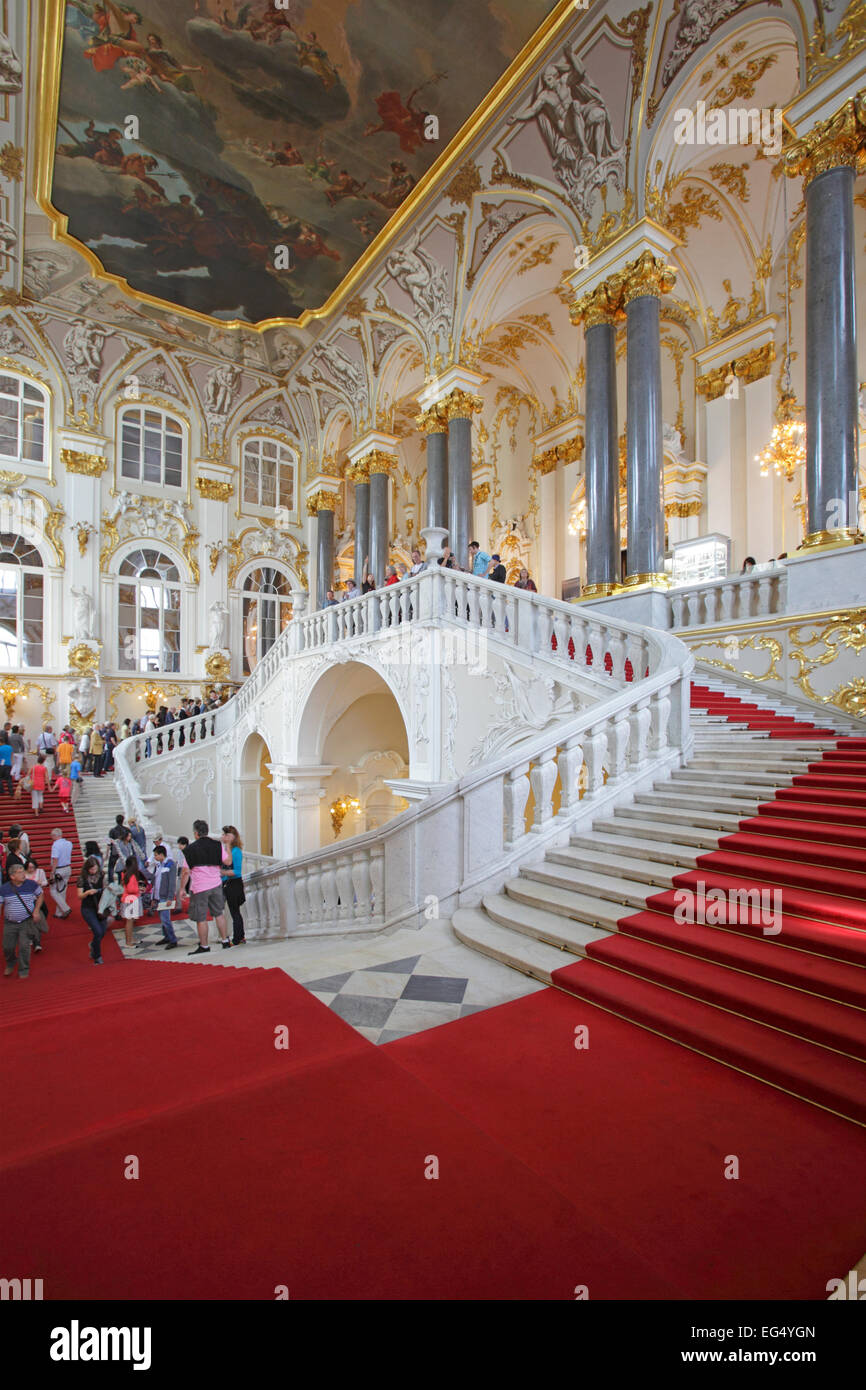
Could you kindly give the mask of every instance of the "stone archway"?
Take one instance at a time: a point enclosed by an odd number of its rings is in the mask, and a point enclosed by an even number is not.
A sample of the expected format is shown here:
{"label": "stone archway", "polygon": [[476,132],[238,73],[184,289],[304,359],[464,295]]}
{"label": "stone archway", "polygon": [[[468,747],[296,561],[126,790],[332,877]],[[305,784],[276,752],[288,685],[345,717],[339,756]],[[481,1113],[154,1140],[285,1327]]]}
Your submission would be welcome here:
{"label": "stone archway", "polygon": [[254,732],[249,735],[242,749],[239,780],[241,792],[241,823],[239,827],[247,849],[252,853],[273,855],[273,802],[268,765],[272,760],[270,751],[266,742],[260,734]]}

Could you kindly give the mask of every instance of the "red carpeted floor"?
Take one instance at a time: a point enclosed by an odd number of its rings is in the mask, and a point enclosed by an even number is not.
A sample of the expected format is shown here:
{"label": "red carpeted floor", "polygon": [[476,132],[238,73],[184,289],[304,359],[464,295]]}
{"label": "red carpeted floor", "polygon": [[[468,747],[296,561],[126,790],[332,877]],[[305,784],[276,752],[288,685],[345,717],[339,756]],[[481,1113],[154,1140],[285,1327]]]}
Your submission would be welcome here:
{"label": "red carpeted floor", "polygon": [[[827,1279],[844,1276],[866,1249],[866,1129],[659,1036],[701,1034],[701,1011],[727,1019],[726,1041],[736,1066],[750,1028],[772,1037],[766,1018],[785,1021],[790,995],[802,996],[798,1035],[764,1058],[767,1073],[790,1067],[794,1045],[829,1058],[813,1082],[858,1108],[848,1067],[863,1069],[859,1020],[864,1001],[864,959],[838,938],[866,941],[856,930],[800,917],[776,939],[735,923],[701,930],[702,951],[683,953],[672,914],[657,898],[608,944],[619,952],[563,970],[561,986],[377,1049],[280,970],[229,970],[214,964],[125,960],[109,935],[101,969],[88,960],[89,934],[77,913],[52,929],[27,982],[3,979],[0,1039],[5,1061],[0,1166],[6,1191],[27,1196],[4,1204],[0,1233],[5,1276],[26,1270],[43,1279],[48,1299],[272,1299],[283,1284],[293,1299],[572,1299],[583,1284],[592,1299],[823,1298]],[[735,1002],[764,1021],[726,1012],[732,978],[742,986]],[[590,982],[594,973],[616,983],[615,998]],[[589,1027],[589,1048],[574,1047],[579,1026]],[[656,994],[667,1000],[659,1029]],[[735,1155],[740,1178],[724,1177]],[[588,1000],[594,986],[605,1008]]]}

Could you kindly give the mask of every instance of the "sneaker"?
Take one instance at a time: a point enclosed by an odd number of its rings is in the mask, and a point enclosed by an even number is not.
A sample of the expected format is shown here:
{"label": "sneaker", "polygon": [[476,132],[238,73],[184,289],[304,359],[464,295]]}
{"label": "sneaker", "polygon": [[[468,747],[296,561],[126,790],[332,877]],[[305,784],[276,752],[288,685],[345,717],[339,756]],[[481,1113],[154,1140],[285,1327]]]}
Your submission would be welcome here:
{"label": "sneaker", "polygon": [[196,955],[210,952],[210,948],[199,945],[195,950],[187,953],[190,955]]}
{"label": "sneaker", "polygon": [[7,977],[11,976],[14,972],[14,966],[7,966],[4,971],[4,976]]}
{"label": "sneaker", "polygon": [[231,940],[224,940],[221,944],[223,949],[230,948],[233,944]]}
{"label": "sneaker", "polygon": [[41,945],[37,944],[33,948],[34,953],[41,953],[43,949]]}
{"label": "sneaker", "polygon": [[164,943],[164,949],[169,950],[176,949],[179,944],[177,941],[172,942]]}
{"label": "sneaker", "polygon": [[102,965],[105,963],[101,957],[92,958],[94,963],[98,965]]}
{"label": "sneaker", "polygon": [[232,943],[233,946],[238,946],[246,944],[246,939],[245,937],[238,940],[233,940]]}
{"label": "sneaker", "polygon": [[29,979],[29,972],[21,973],[19,970],[19,977],[18,975],[19,980],[24,980]]}

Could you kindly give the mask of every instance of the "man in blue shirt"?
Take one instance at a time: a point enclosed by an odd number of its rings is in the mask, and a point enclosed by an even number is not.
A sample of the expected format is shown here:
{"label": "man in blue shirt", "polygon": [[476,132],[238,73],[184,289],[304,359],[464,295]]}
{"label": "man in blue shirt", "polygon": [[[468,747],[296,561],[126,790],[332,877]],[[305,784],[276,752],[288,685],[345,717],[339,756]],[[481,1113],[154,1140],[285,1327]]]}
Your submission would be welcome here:
{"label": "man in blue shirt", "polygon": [[163,843],[154,845],[153,856],[155,863],[151,890],[152,902],[156,905],[163,931],[163,941],[166,949],[175,949],[178,943],[171,919],[171,906],[175,900],[176,888],[176,865],[168,856],[167,849]]}
{"label": "man in blue shirt", "polygon": [[478,541],[471,541],[469,548],[469,555],[471,574],[486,578],[491,561],[491,556],[480,549]]}
{"label": "man in blue shirt", "polygon": [[5,792],[12,796],[11,778],[12,760],[12,747],[7,733],[0,733],[0,796]]}
{"label": "man in blue shirt", "polygon": [[77,800],[82,784],[82,764],[80,754],[76,753],[74,756],[69,769],[69,776],[71,784],[71,800],[70,804],[74,806]]}
{"label": "man in blue shirt", "polygon": [[20,864],[14,864],[9,873],[9,881],[0,886],[0,909],[4,915],[3,938],[3,948],[6,964],[4,974],[10,977],[14,972],[17,952],[18,975],[21,980],[29,978],[31,948],[39,930],[35,920],[42,907],[43,897],[41,888],[35,881],[26,879],[25,868]]}

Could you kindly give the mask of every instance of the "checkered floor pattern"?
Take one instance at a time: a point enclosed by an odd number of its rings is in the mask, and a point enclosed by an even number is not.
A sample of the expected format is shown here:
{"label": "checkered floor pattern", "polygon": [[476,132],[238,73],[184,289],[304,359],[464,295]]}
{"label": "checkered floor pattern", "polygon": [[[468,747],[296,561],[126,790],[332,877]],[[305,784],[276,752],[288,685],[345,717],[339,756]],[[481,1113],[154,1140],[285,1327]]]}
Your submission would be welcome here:
{"label": "checkered floor pattern", "polygon": [[374,1043],[384,1043],[476,1012],[485,1006],[463,1003],[470,979],[458,975],[442,974],[442,967],[420,954],[322,978],[300,981],[364,1036]]}

